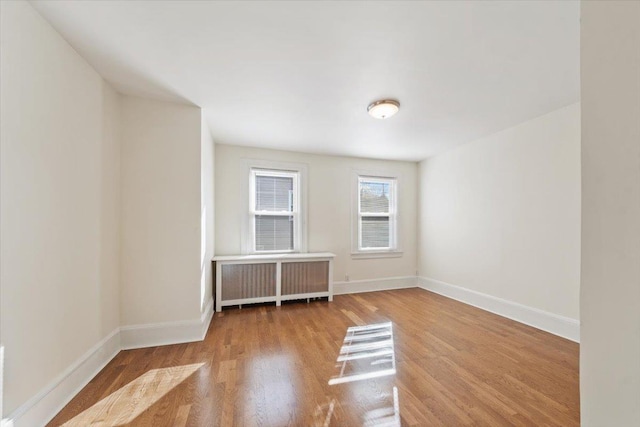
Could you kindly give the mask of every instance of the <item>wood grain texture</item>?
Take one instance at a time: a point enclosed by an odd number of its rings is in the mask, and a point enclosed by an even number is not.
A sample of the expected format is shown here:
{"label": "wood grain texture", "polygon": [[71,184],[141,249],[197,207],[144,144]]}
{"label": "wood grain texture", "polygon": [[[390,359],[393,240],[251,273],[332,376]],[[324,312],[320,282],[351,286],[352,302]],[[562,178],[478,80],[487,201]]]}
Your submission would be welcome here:
{"label": "wood grain texture", "polygon": [[[204,342],[122,351],[51,421],[50,426],[123,425],[150,426],[358,426],[392,406],[392,387],[397,386],[402,426],[450,426],[473,425],[498,426],[579,426],[578,344],[421,289],[415,288],[362,294],[337,296],[334,302],[294,303],[276,307],[271,304],[216,313]],[[393,376],[330,386],[326,382],[335,373],[337,356],[348,326],[393,321],[397,371]]]}

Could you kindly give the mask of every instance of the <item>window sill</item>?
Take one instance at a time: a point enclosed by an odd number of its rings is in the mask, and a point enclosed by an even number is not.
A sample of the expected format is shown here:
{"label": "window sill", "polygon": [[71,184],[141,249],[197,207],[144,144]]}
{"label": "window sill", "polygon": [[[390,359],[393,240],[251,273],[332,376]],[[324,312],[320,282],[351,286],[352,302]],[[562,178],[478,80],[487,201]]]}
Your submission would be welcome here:
{"label": "window sill", "polygon": [[281,251],[275,250],[273,251],[254,251],[246,253],[245,255],[280,255],[293,254],[302,253],[301,251],[297,250],[283,250]]}
{"label": "window sill", "polygon": [[351,259],[365,259],[386,258],[398,258],[403,256],[403,251],[394,250],[392,251],[371,251],[351,252]]}
{"label": "window sill", "polygon": [[315,259],[334,258],[335,254],[327,252],[309,252],[305,253],[284,253],[262,254],[227,255],[221,256],[214,256],[211,260],[222,262],[231,262],[248,263],[252,261],[271,261],[299,259],[304,260]]}

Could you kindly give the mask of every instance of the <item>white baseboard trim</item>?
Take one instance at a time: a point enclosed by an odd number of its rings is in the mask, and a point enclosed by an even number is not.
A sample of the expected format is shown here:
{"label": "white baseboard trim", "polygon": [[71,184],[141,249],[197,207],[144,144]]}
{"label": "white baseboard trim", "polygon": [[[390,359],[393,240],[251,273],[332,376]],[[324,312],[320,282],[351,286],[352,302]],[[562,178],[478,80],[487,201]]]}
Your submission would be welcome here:
{"label": "white baseboard trim", "polygon": [[462,302],[519,322],[570,340],[576,342],[580,342],[580,321],[562,316],[489,295],[426,277],[418,277],[417,286],[424,289]]}
{"label": "white baseboard trim", "polygon": [[0,427],[25,427],[44,426],[74,397],[122,350],[199,341],[204,339],[213,315],[213,300],[210,298],[199,320],[163,323],[159,324],[129,326],[117,328],[94,346],[41,391],[23,404],[7,417],[0,422]]}
{"label": "white baseboard trim", "polygon": [[38,393],[15,410],[3,423],[17,427],[25,427],[42,426],[47,423],[118,354],[121,349],[119,329],[116,329],[94,346]]}
{"label": "white baseboard trim", "polygon": [[214,305],[213,298],[210,298],[201,316],[201,337],[199,341],[204,340],[214,313]]}
{"label": "white baseboard trim", "polygon": [[397,289],[410,288],[416,287],[416,276],[404,276],[402,277],[396,277],[377,279],[371,279],[334,282],[333,285],[333,294],[337,295],[377,291]]}
{"label": "white baseboard trim", "polygon": [[213,314],[213,300],[211,299],[208,303],[200,319],[170,322],[124,326],[120,328],[121,342],[123,350],[135,349],[200,341],[203,340],[207,330]]}

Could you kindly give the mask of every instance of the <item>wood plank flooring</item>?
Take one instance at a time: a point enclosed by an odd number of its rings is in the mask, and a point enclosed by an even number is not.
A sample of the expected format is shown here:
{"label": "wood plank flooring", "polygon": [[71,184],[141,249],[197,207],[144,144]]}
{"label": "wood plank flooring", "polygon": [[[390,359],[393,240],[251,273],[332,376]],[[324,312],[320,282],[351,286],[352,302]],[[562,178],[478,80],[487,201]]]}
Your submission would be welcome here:
{"label": "wood plank flooring", "polygon": [[[50,422],[50,426],[124,425],[145,426],[350,426],[373,425],[393,411],[393,387],[397,388],[400,421],[403,426],[454,426],[473,425],[496,426],[579,426],[578,344],[421,289],[415,288],[371,293],[336,296],[333,303],[322,301],[274,306],[245,307],[216,313],[204,342],[122,351]],[[337,374],[336,359],[348,326],[393,321],[396,364],[396,375],[329,386],[328,379]]]}

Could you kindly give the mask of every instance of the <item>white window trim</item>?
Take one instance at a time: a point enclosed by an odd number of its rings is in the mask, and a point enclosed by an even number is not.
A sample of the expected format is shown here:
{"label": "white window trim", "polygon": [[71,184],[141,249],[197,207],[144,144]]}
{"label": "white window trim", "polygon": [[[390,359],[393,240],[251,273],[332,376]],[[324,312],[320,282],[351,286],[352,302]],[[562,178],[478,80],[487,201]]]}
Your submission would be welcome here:
{"label": "white window trim", "polygon": [[[243,181],[241,187],[243,193],[241,210],[244,214],[241,233],[242,242],[241,247],[242,254],[267,254],[290,253],[307,253],[307,164],[280,162],[252,159],[243,159]],[[298,200],[298,211],[294,211],[294,221],[298,220],[294,229],[294,249],[285,251],[255,251],[255,213],[252,208],[255,204],[255,193],[253,177],[255,169],[266,171],[271,171],[279,175],[289,173],[293,176],[297,174],[298,179],[294,180],[294,195]],[[274,212],[266,212],[268,216]]]}
{"label": "white window trim", "polygon": [[[398,207],[400,184],[400,178],[398,175],[382,171],[354,170],[352,173],[352,199],[351,203],[352,215],[351,227],[352,231],[351,246],[351,259],[386,258],[402,257],[404,255],[400,245],[399,226],[399,219],[400,215]],[[361,249],[359,244],[360,240],[360,214],[359,210],[360,202],[359,186],[360,178],[365,178],[373,180],[378,180],[386,182],[391,180],[393,188],[392,193],[389,216],[390,220],[390,248],[378,249]]]}

